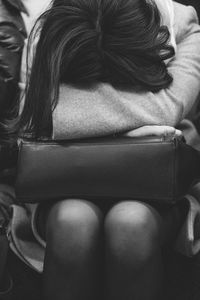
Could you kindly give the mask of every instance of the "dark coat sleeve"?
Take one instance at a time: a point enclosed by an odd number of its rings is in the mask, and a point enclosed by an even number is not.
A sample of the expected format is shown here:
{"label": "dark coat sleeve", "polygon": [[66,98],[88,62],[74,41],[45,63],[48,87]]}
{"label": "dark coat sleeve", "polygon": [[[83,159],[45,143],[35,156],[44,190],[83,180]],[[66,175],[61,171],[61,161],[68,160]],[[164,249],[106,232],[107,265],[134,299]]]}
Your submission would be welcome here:
{"label": "dark coat sleeve", "polygon": [[21,16],[21,11],[25,12],[23,7],[20,1],[0,0],[0,121],[7,117],[17,102],[17,98],[19,94],[18,85],[22,52],[24,44],[24,40],[26,37],[26,32],[22,17]]}

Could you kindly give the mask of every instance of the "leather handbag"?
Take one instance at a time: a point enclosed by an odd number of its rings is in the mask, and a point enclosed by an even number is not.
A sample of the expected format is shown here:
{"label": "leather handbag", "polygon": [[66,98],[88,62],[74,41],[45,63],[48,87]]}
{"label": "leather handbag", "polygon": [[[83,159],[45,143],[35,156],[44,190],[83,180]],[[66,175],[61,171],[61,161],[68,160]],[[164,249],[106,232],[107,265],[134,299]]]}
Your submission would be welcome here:
{"label": "leather handbag", "polygon": [[21,141],[19,149],[16,183],[16,195],[18,200],[22,202],[41,202],[68,198],[97,199],[116,199],[116,201],[123,199],[131,199],[148,201],[152,200],[164,203],[174,203],[183,197],[187,192],[190,187],[200,176],[200,159],[199,152],[184,143],[184,141],[177,138],[165,138],[151,137],[141,138],[119,137],[108,137],[104,138],[64,141],[60,142],[50,141],[43,142]]}

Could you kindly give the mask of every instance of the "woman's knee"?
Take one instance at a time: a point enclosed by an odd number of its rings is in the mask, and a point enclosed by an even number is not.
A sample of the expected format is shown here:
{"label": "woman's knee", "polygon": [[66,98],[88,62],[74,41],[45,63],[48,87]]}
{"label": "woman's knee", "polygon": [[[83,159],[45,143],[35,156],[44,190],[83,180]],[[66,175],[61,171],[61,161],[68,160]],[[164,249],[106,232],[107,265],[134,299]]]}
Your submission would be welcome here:
{"label": "woman's knee", "polygon": [[107,249],[113,256],[121,261],[127,262],[129,264],[132,260],[132,263],[137,263],[139,267],[139,265],[145,263],[159,250],[160,244],[160,232],[162,223],[161,218],[157,211],[151,207],[143,203],[134,201],[124,201],[114,206],[108,214],[105,221],[105,233],[106,237]]}
{"label": "woman's knee", "polygon": [[94,205],[86,201],[80,200],[65,200],[57,203],[52,207],[50,211],[47,219],[46,230],[46,235],[48,251],[50,251],[52,256],[56,259],[60,259],[62,263],[66,262],[77,263],[93,250],[98,242],[99,236],[101,230],[101,226],[102,218],[100,210]]}

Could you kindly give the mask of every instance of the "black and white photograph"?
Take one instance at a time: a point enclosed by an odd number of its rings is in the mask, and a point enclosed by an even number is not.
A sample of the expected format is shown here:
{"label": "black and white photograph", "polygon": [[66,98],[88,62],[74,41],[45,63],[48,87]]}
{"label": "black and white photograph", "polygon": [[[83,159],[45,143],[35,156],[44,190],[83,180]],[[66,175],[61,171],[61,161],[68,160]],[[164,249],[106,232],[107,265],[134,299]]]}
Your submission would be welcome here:
{"label": "black and white photograph", "polygon": [[200,300],[200,24],[200,0],[0,0],[0,300]]}

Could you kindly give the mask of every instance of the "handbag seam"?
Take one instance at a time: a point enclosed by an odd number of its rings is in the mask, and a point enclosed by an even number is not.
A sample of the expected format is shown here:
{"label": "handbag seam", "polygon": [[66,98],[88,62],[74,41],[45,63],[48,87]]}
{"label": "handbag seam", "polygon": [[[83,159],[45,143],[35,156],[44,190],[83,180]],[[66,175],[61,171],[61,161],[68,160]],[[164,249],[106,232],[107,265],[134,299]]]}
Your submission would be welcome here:
{"label": "handbag seam", "polygon": [[173,195],[172,196],[174,200],[175,197],[175,189],[177,181],[176,180],[175,172],[176,166],[177,150],[177,140],[175,140],[173,144],[174,150],[173,164],[172,169],[172,191]]}
{"label": "handbag seam", "polygon": [[84,146],[89,145],[91,148],[91,146],[95,146],[114,145],[112,146],[116,145],[121,146],[126,145],[130,145],[134,144],[137,145],[154,144],[161,144],[161,143],[165,145],[166,144],[173,144],[173,141],[167,141],[159,140],[161,141],[141,142],[137,144],[138,143],[134,143],[128,142],[130,143],[120,144],[122,145],[112,142],[114,143],[86,143],[82,142],[78,143],[73,142],[65,143],[36,143],[22,142],[22,143],[24,147],[32,145],[37,147],[40,146],[60,146],[67,145],[71,146],[80,145]]}
{"label": "handbag seam", "polygon": [[[109,141],[109,145],[119,145],[121,144],[115,142],[119,140],[119,139],[115,137],[114,139],[112,136],[112,142],[111,140],[110,142],[108,137],[103,138],[102,137],[98,138],[92,138],[82,139],[76,140],[78,139],[64,140],[56,140],[39,141],[21,140],[21,143],[25,146],[33,145],[37,146],[38,145],[43,146],[48,145],[46,146],[51,146],[74,145],[78,144],[79,145],[87,145],[89,144],[90,146],[98,144],[98,146],[101,145],[108,145],[108,141]],[[125,144],[136,144],[137,146],[137,140],[140,145],[147,144],[153,144],[157,143],[168,144],[173,144],[176,139],[176,138],[167,139],[164,137],[156,138],[150,137],[146,138],[142,138],[142,142],[140,138],[132,138],[120,137],[121,141],[125,141],[124,145]],[[122,143],[121,143],[122,146],[124,144]]]}
{"label": "handbag seam", "polygon": [[149,201],[152,200],[152,201],[156,200],[170,202],[170,203],[178,201],[178,198],[176,201],[171,197],[151,197],[139,196],[135,195],[134,197],[132,196],[126,196],[120,197],[104,195],[97,194],[100,196],[95,195],[77,194],[67,194],[69,195],[63,194],[58,197],[52,198],[46,197],[48,198],[41,197],[37,197],[38,201],[34,201],[35,198],[34,197],[24,196],[17,197],[17,200],[20,201],[29,200],[28,202],[37,203],[42,202],[40,201],[45,202],[45,200],[49,199],[49,201],[62,199],[67,197],[68,198],[74,198],[74,199],[79,197],[83,199],[89,199],[94,197],[97,199],[108,199],[106,198],[112,199],[116,199],[118,200],[127,198],[128,199],[134,200],[134,198],[138,199],[139,200]]}
{"label": "handbag seam", "polygon": [[15,186],[16,188],[18,181],[18,175],[20,171],[21,168],[19,167],[21,167],[22,155],[21,156],[23,146],[23,142],[21,141],[20,140],[19,149],[17,161],[17,173],[16,177]]}

